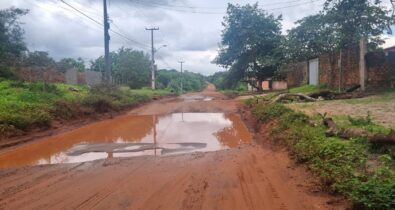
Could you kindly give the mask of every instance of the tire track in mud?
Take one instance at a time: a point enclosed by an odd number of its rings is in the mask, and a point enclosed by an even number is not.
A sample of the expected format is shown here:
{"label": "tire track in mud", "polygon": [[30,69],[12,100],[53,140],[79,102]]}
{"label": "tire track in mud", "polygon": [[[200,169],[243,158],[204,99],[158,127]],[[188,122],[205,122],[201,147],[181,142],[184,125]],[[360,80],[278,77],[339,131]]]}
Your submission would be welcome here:
{"label": "tire track in mud", "polygon": [[120,189],[120,186],[122,186],[127,183],[131,176],[144,166],[144,162],[142,162],[136,167],[132,170],[127,170],[130,172],[126,174],[121,176],[120,175],[120,180],[113,180],[104,187],[100,189],[96,189],[98,192],[81,203],[77,206],[76,206],[72,209],[89,209],[93,208],[99,204],[102,201],[108,197],[116,191]]}
{"label": "tire track in mud", "polygon": [[1,197],[0,202],[0,206],[5,205],[9,202],[14,202],[19,204],[15,207],[18,209],[22,209],[27,204],[35,203],[36,199],[25,200],[30,197],[28,195],[32,194],[36,195],[45,195],[49,193],[42,190],[52,186],[60,182],[60,181],[65,180],[73,173],[77,171],[79,167],[85,163],[82,163],[70,168],[65,168],[62,170],[58,170],[56,166],[50,171],[46,171],[40,174],[34,178],[29,177],[28,181],[24,181],[20,184],[17,184],[13,186],[6,188],[0,195]]}
{"label": "tire track in mud", "polygon": [[[20,169],[0,171],[0,209],[134,209],[148,210],[159,209],[163,210],[186,209],[252,209],[296,210],[319,209],[346,209],[344,208],[330,208],[326,203],[332,197],[319,197],[308,192],[300,186],[306,178],[306,173],[287,168],[289,160],[288,156],[282,151],[275,151],[259,146],[249,146],[214,152],[179,155],[164,157],[141,157],[96,161],[74,166],[66,165],[31,167]],[[179,110],[189,111],[194,110],[209,112],[217,110],[221,112],[229,112],[233,113],[237,111],[237,102],[233,100],[214,100],[208,104],[201,102],[184,103],[179,101],[172,101],[168,103],[157,101],[134,110],[130,113],[139,114],[160,114],[169,113]],[[224,97],[216,91],[198,93],[216,98]],[[290,172],[294,178],[290,179]]]}

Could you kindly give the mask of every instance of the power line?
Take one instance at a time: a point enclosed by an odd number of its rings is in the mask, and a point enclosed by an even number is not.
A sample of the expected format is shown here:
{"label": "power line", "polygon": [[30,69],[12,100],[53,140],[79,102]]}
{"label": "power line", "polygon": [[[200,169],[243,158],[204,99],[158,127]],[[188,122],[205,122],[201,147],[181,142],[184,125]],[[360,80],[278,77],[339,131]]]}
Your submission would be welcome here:
{"label": "power line", "polygon": [[[86,14],[82,11],[80,10],[68,3],[63,0],[60,0],[60,1],[74,10],[85,17],[89,19],[95,23],[101,26],[105,26],[102,23],[93,18]],[[136,44],[143,46],[144,49],[148,49],[148,45],[142,43],[135,40],[131,39],[125,35],[116,31],[112,29],[110,29],[111,32],[130,42]]]}
{"label": "power line", "polygon": [[[204,11],[199,11],[180,9],[174,8],[170,6],[166,6],[158,4],[150,3],[146,2],[136,1],[130,0],[131,3],[136,4],[142,6],[150,6],[167,10],[172,11],[185,13],[198,14],[224,14],[224,12],[220,12]],[[302,3],[298,4],[294,4],[292,5],[274,8],[263,9],[266,11],[282,10],[281,9],[296,7],[320,1],[321,0],[308,0],[306,3],[306,1]],[[298,2],[302,0],[294,0],[292,1],[288,1],[291,2]],[[271,4],[274,5],[275,3]]]}
{"label": "power line", "polygon": [[102,26],[104,25],[100,22],[91,17],[80,10],[71,5],[63,0],[59,0],[63,3],[71,8],[84,16],[97,24]]}
{"label": "power line", "polygon": [[[166,4],[154,2],[142,2],[139,0],[130,0],[132,1],[143,4],[159,6],[166,7],[174,8],[189,9],[199,9],[218,10],[225,10],[228,8],[224,7],[208,7],[196,6],[180,5]],[[265,3],[259,5],[261,6],[269,6],[285,4],[293,3],[303,1],[301,0],[291,0],[289,1],[285,1],[270,3]]]}

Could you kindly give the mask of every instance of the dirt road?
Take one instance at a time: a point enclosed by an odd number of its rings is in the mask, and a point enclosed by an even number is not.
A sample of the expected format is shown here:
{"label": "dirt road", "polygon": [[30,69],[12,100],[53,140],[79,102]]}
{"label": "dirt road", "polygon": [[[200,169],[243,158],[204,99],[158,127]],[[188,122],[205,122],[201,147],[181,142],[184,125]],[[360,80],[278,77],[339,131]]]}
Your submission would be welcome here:
{"label": "dirt road", "polygon": [[[130,158],[117,158],[74,164],[47,165],[0,170],[0,209],[170,209],[289,209],[344,209],[345,205],[337,204],[336,198],[316,191],[311,181],[311,175],[302,168],[294,165],[284,150],[275,150],[253,144],[233,149],[202,153],[194,153],[161,157],[151,156],[145,156]],[[236,113],[239,101],[233,100],[225,100],[224,96],[215,91],[214,87],[210,86],[205,92],[185,95],[184,100],[172,99],[159,100],[148,105],[131,111],[129,114],[160,114],[178,112],[213,112]],[[204,97],[204,100],[196,100],[197,97]],[[196,133],[190,135],[200,135]]]}

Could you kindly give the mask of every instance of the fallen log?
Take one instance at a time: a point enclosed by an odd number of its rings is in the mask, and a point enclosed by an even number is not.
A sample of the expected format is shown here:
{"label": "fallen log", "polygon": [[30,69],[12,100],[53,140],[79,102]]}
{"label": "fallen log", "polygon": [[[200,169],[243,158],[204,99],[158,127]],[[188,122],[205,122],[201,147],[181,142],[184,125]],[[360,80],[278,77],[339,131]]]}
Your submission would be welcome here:
{"label": "fallen log", "polygon": [[275,103],[291,97],[298,97],[304,99],[302,100],[311,101],[318,101],[318,99],[313,98],[307,95],[299,93],[283,93],[285,94],[281,94],[274,99],[271,103]]}
{"label": "fallen log", "polygon": [[326,117],[326,112],[323,116],[320,112],[319,114],[323,121],[324,126],[328,129],[324,132],[327,137],[339,137],[343,139],[362,138],[367,138],[367,139],[370,143],[377,144],[395,144],[395,132],[391,131],[388,135],[371,133],[361,128],[351,128],[347,129],[339,128],[331,117]]}
{"label": "fallen log", "polygon": [[333,97],[336,93],[333,92],[328,90],[323,90],[321,91],[308,94],[308,96],[314,98],[318,99],[320,97],[327,99],[329,99]]}
{"label": "fallen log", "polygon": [[380,144],[395,144],[395,132],[393,131],[392,131],[387,135],[383,135],[375,134],[377,135],[368,136],[368,138],[371,143]]}
{"label": "fallen log", "polygon": [[359,89],[360,87],[361,89],[361,85],[356,85],[354,86],[353,86],[345,91],[347,93],[349,93],[354,92],[354,91]]}

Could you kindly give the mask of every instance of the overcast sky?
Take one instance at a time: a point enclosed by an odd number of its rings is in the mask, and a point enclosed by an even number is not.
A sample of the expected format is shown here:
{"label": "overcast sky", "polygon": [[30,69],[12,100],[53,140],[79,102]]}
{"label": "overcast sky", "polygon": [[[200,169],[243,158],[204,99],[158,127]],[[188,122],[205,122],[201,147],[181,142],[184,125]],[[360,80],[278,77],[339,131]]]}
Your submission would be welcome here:
{"label": "overcast sky", "polygon": [[[258,2],[254,0],[234,1],[230,0],[110,0],[108,9],[112,29],[137,42],[129,41],[111,32],[110,50],[114,51],[123,46],[150,52],[150,33],[144,29],[148,27],[157,27],[161,29],[155,32],[156,49],[163,45],[168,46],[158,50],[157,59],[158,68],[179,68],[178,60],[184,60],[186,69],[208,75],[224,69],[210,63],[216,56],[222,28],[221,23],[226,10],[227,3],[237,3],[242,4]],[[103,54],[103,30],[101,26],[67,6],[59,0],[0,0],[0,8],[4,9],[13,6],[30,10],[29,14],[23,18],[26,42],[30,50],[37,50],[48,51],[52,57],[58,60],[65,57],[75,58],[80,57],[87,61],[94,59]],[[322,7],[324,0],[260,0],[259,6],[276,15],[283,14],[283,32],[293,27],[295,21],[305,16],[317,13]],[[63,0],[69,4],[80,10],[92,18],[102,23],[102,0]],[[395,45],[394,37],[388,41],[387,45]]]}

